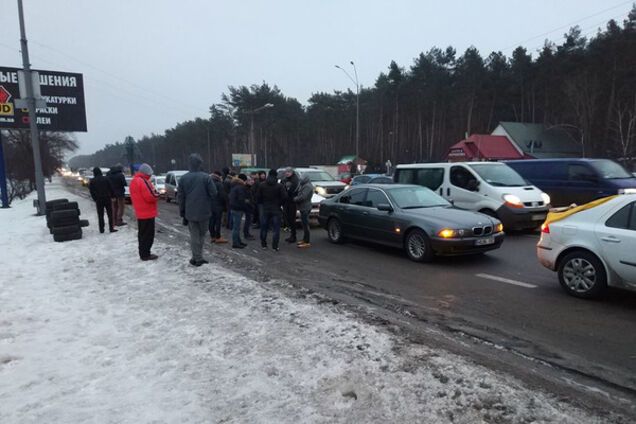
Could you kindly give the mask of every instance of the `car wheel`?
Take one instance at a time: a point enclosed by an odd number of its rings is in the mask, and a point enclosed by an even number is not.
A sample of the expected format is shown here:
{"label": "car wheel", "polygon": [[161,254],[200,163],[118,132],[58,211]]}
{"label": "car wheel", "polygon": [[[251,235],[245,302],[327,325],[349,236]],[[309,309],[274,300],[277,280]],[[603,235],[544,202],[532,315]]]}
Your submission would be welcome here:
{"label": "car wheel", "polygon": [[430,241],[425,232],[419,229],[414,229],[408,233],[405,239],[405,249],[409,259],[418,262],[429,262],[433,257],[433,253]]}
{"label": "car wheel", "polygon": [[337,218],[330,218],[327,224],[327,231],[329,240],[333,243],[340,244],[344,243],[344,236],[341,223]]}
{"label": "car wheel", "polygon": [[589,299],[601,297],[607,288],[607,275],[603,265],[597,257],[589,252],[580,250],[570,253],[563,258],[559,263],[558,272],[559,281],[561,285],[567,293],[576,297]]}

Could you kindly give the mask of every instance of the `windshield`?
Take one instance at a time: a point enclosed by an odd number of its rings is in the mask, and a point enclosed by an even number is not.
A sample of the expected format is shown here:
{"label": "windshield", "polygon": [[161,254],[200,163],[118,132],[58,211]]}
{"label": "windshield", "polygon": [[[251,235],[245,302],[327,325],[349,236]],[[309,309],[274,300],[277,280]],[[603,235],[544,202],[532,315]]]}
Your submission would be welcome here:
{"label": "windshield", "polygon": [[156,178],[156,184],[165,184],[165,177],[158,177],[160,178]]}
{"label": "windshield", "polygon": [[446,200],[427,188],[413,186],[415,187],[403,187],[389,190],[388,192],[395,203],[399,208],[404,209],[429,208],[432,207],[445,207],[450,205]]}
{"label": "windshield", "polygon": [[499,165],[487,164],[475,164],[473,165],[469,165],[484,181],[493,186],[508,187],[516,187],[528,185],[526,181],[515,171],[511,168],[503,164]]}
{"label": "windshield", "polygon": [[320,171],[311,171],[309,172],[304,172],[303,171],[302,176],[308,176],[312,182],[321,181],[334,181],[334,179],[331,175],[326,172]]}
{"label": "windshield", "polygon": [[610,160],[598,160],[591,162],[592,166],[597,170],[602,178],[607,179],[612,179],[633,178],[633,176],[631,175],[619,164]]}

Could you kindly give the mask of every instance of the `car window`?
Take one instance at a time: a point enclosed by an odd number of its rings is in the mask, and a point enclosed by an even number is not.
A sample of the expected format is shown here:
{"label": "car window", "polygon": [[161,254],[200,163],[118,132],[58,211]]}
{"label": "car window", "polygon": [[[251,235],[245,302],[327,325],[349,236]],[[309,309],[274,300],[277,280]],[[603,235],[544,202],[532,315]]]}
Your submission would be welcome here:
{"label": "car window", "polygon": [[495,164],[473,164],[475,165],[468,165],[487,183],[493,186],[504,187],[518,187],[527,185],[526,181],[513,169],[506,165],[502,164],[499,165]]}
{"label": "car window", "polygon": [[629,225],[629,229],[632,230],[636,231],[636,202],[631,204],[632,207],[631,210]]}
{"label": "car window", "polygon": [[444,168],[426,168],[422,169],[401,169],[398,176],[398,183],[419,185],[433,190],[437,190],[443,182],[444,172]]}
{"label": "car window", "polygon": [[592,169],[585,165],[579,164],[568,164],[568,180],[573,181],[596,181],[597,177],[596,173]]}
{"label": "car window", "polygon": [[357,184],[363,184],[368,182],[371,178],[372,177],[366,176],[358,176],[353,179]]}
{"label": "car window", "polygon": [[367,189],[352,189],[348,191],[342,196],[341,195],[339,202],[354,205],[363,206],[366,194]]}
{"label": "car window", "polygon": [[390,196],[398,207],[402,209],[413,209],[435,207],[446,207],[451,205],[446,200],[429,189],[417,186],[393,188],[387,190]]}
{"label": "car window", "polygon": [[[633,207],[633,203],[631,203],[621,209],[615,213],[606,221],[605,225],[608,227],[615,228],[626,229],[630,228],[630,218],[632,214],[632,210],[636,208]],[[633,220],[632,218],[632,225],[634,225]]]}
{"label": "car window", "polygon": [[386,195],[382,191],[373,189],[369,189],[365,202],[365,206],[371,207],[373,208],[377,208],[379,204],[390,204],[390,203]]}
{"label": "car window", "polygon": [[369,180],[369,183],[378,184],[391,184],[393,183],[393,179],[390,177],[376,177]]}
{"label": "car window", "polygon": [[452,185],[468,190],[470,180],[476,180],[476,177],[469,171],[465,168],[461,166],[455,166],[451,168],[450,175],[450,180]]}

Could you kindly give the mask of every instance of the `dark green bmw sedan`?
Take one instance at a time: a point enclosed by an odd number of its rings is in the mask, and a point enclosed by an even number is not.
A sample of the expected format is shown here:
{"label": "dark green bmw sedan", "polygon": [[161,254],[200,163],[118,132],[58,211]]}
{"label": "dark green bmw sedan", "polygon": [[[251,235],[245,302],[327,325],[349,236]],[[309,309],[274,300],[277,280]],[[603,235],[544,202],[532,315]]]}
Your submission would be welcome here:
{"label": "dark green bmw sedan", "polygon": [[423,262],[430,261],[435,255],[467,255],[481,253],[499,248],[504,240],[503,224],[497,219],[480,213],[458,209],[434,192],[421,186],[396,184],[392,185],[363,184],[356,186],[322,202],[318,218],[320,223],[327,231],[329,240],[334,243],[342,243],[347,239],[359,239],[404,249],[411,260]]}

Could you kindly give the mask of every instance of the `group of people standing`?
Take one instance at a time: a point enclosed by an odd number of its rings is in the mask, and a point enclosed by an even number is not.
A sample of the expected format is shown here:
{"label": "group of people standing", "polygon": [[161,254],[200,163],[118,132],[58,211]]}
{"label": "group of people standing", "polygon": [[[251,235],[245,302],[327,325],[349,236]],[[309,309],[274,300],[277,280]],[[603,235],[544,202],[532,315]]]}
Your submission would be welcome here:
{"label": "group of people standing", "polygon": [[98,222],[100,233],[105,233],[105,227],[104,212],[106,212],[110,232],[116,232],[116,226],[128,225],[123,220],[125,205],[125,188],[127,184],[123,171],[123,166],[117,165],[109,169],[105,176],[101,169],[97,167],[93,169],[93,177],[89,184],[89,190],[91,197],[96,203],[98,218]]}
{"label": "group of people standing", "polygon": [[[203,161],[199,154],[191,154],[189,160],[189,172],[180,177],[177,190],[180,216],[189,230],[192,255],[190,264],[197,267],[209,262],[202,256],[207,232],[213,244],[223,244],[228,242],[221,234],[223,219],[232,232],[232,248],[241,249],[247,246],[246,241],[255,239],[251,234],[252,223],[260,230],[261,248],[268,249],[268,235],[271,231],[272,250],[278,251],[282,223],[284,218],[290,229],[290,235],[285,241],[296,244],[298,248],[310,248],[310,233],[309,218],[314,187],[308,177],[299,178],[292,168],[286,168],[284,178],[279,182],[276,170],[249,175],[232,173],[226,167],[223,172],[215,171],[210,175],[202,169]],[[149,179],[153,172],[149,165],[143,164],[130,183],[130,196],[138,223],[139,256],[143,260],[153,260],[158,257],[150,252],[154,238],[154,221],[157,215],[158,194]],[[303,230],[303,239],[297,242],[296,225],[297,210],[299,212]]]}

